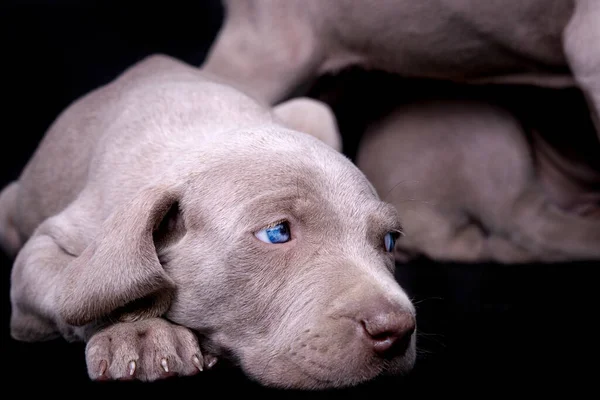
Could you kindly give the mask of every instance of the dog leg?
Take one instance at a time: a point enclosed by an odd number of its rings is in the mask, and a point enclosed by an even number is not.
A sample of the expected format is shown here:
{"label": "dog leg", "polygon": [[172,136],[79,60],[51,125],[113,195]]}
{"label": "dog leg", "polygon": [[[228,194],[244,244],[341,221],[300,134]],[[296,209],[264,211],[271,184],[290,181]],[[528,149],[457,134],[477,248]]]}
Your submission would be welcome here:
{"label": "dog leg", "polygon": [[486,246],[490,255],[491,260],[495,262],[507,264],[524,263],[529,263],[538,261],[539,259],[535,254],[504,237],[497,234],[491,234],[486,241]]}
{"label": "dog leg", "polygon": [[12,338],[23,341],[35,341],[51,339],[57,337],[66,326],[61,323],[56,311],[55,297],[57,292],[62,286],[60,279],[60,273],[74,257],[66,253],[49,235],[40,234],[34,236],[27,242],[19,253],[13,266],[11,280],[11,290],[10,294],[12,306],[10,326]]}
{"label": "dog leg", "polygon": [[18,182],[13,182],[0,192],[0,247],[11,257],[15,257],[17,253],[23,244],[19,233],[13,222],[13,217],[17,194],[19,186]]}
{"label": "dog leg", "polygon": [[481,228],[464,216],[436,209],[431,206],[424,206],[408,210],[400,210],[403,217],[403,225],[406,232],[406,236],[397,241],[397,261],[406,261],[402,254],[423,254],[430,258],[443,261],[477,262],[487,260],[485,236]]}
{"label": "dog leg", "polygon": [[600,139],[600,2],[596,0],[577,0],[574,12],[563,34],[563,44],[565,53],[576,81],[586,97],[591,110],[592,118],[595,124],[597,133]]}
{"label": "dog leg", "polygon": [[245,0],[226,1],[226,19],[205,61],[201,67],[203,71],[208,72],[226,80],[232,85],[258,99],[272,105],[284,100],[299,85],[315,74],[321,62],[318,43],[310,24],[305,22],[307,9],[299,2],[273,2],[262,8],[260,2]]}
{"label": "dog leg", "polygon": [[[12,308],[10,327],[12,338],[23,341],[35,341],[48,340],[61,336],[70,341],[87,341],[86,356],[91,378],[99,379],[132,378],[146,380],[153,380],[170,374],[189,375],[197,372],[204,367],[211,367],[217,361],[213,355],[203,357],[194,334],[185,327],[174,325],[161,318],[150,318],[134,320],[130,322],[106,323],[113,318],[96,320],[81,326],[70,325],[60,316],[59,293],[70,290],[65,281],[66,273],[77,257],[71,253],[78,253],[85,247],[85,240],[80,235],[81,242],[65,241],[64,233],[73,230],[72,226],[66,226],[66,218],[55,217],[47,220],[26,243],[16,258],[12,272],[11,298]],[[112,316],[133,319],[131,314],[116,312]]]}
{"label": "dog leg", "polygon": [[151,381],[174,375],[193,375],[215,365],[216,357],[203,357],[196,337],[189,329],[171,323],[161,318],[153,318],[132,322],[123,322],[114,324],[94,334],[86,345],[86,362],[90,378],[95,380],[116,379],[136,379],[146,381]]}
{"label": "dog leg", "polygon": [[587,218],[565,212],[549,202],[541,188],[532,183],[515,202],[510,218],[505,218],[502,226],[498,226],[498,231],[505,232],[510,240],[536,253],[540,260],[550,261],[573,260],[593,260],[600,259],[600,219]]}

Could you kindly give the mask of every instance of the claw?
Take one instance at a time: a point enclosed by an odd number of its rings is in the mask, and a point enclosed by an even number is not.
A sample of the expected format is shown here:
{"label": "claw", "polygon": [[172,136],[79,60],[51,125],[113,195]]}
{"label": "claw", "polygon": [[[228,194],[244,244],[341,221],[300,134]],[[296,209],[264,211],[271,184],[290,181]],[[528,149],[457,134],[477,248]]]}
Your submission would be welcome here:
{"label": "claw", "polygon": [[202,372],[203,371],[203,367],[201,362],[198,356],[196,355],[195,354],[192,358],[192,361],[194,365],[198,368],[198,370]]}
{"label": "claw", "polygon": [[133,360],[129,362],[128,366],[128,370],[129,376],[133,376],[135,374],[136,368],[136,362]]}
{"label": "claw", "polygon": [[218,359],[218,358],[209,355],[205,357],[207,360],[207,368],[210,369],[217,363]]}
{"label": "claw", "polygon": [[162,358],[160,362],[161,365],[164,371],[167,373],[169,372],[168,363],[166,358]]}
{"label": "claw", "polygon": [[99,378],[101,378],[105,377],[105,375],[107,368],[107,361],[105,360],[101,360],[100,363],[100,367]]}

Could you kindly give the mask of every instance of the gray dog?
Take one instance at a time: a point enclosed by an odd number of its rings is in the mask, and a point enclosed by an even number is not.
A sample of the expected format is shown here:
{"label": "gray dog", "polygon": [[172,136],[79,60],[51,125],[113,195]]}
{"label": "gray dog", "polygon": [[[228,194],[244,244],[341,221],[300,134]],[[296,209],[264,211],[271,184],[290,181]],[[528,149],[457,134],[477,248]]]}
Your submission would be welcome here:
{"label": "gray dog", "polygon": [[[218,74],[247,92],[273,105],[322,75],[353,66],[384,71],[408,78],[432,78],[472,84],[522,84],[553,88],[578,87],[585,94],[596,130],[600,135],[600,0],[335,0],[290,0],[284,1],[226,0],[226,20],[202,69]],[[599,258],[598,221],[561,210],[571,208],[569,191],[576,192],[578,170],[557,157],[558,153],[536,141],[534,160],[547,163],[537,169],[517,122],[505,113],[483,105],[422,105],[399,110],[384,122],[375,124],[365,142],[360,165],[383,196],[398,182],[411,193],[395,190],[395,201],[408,225],[403,249],[421,252],[437,259],[478,261],[490,259],[506,262]],[[408,212],[408,204],[397,201],[413,197],[435,203]],[[598,207],[598,194],[596,190],[583,202]],[[595,170],[585,180],[599,185],[600,172]],[[541,194],[548,189],[560,199],[554,202]]]}
{"label": "gray dog", "polygon": [[308,0],[267,1],[257,0],[225,0],[227,14],[225,22],[204,65],[205,70],[215,72],[267,102],[275,103],[289,95],[296,87],[307,83],[322,74],[353,66],[382,70],[408,77],[444,79],[472,83],[519,83],[553,87],[578,86],[585,92],[596,120],[600,114],[600,0],[393,0],[338,0],[334,1]]}
{"label": "gray dog", "polygon": [[[114,81],[73,103],[54,123],[20,177],[0,194],[0,238],[6,251],[16,255],[11,280],[11,333],[14,338],[26,341],[44,340],[61,335],[69,340],[85,340],[88,371],[91,378],[156,380],[169,374],[191,375],[225,355],[260,383],[279,387],[320,388],[352,385],[385,373],[406,373],[415,361],[415,312],[410,300],[394,279],[392,248],[401,229],[394,207],[379,200],[367,178],[345,157],[333,148],[338,142],[333,116],[327,107],[311,100],[295,100],[271,109],[191,67],[164,56],[153,56],[130,68]],[[302,128],[320,137],[330,145],[296,129]]]}
{"label": "gray dog", "polygon": [[598,204],[600,193],[584,186],[585,179],[600,181],[600,172],[583,163],[575,163],[556,150],[544,137],[534,131],[530,140],[518,119],[503,108],[483,101],[438,99],[397,106],[390,114],[369,126],[358,149],[357,163],[384,199],[393,203],[402,216],[403,225],[408,234],[398,243],[397,256],[400,261],[422,253],[433,259],[470,262],[493,261],[507,263],[600,259],[600,222]]}

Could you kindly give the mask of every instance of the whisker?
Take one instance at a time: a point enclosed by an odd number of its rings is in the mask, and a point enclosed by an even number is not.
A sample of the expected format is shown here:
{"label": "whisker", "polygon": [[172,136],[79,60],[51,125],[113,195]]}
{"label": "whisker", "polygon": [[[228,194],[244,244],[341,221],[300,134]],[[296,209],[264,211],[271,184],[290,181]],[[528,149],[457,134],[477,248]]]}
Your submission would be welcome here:
{"label": "whisker", "polygon": [[417,347],[416,350],[417,356],[428,356],[436,353],[435,352],[435,351],[425,349]]}
{"label": "whisker", "polygon": [[435,343],[435,345],[445,349],[447,346],[445,342],[446,337],[442,334],[437,334],[425,333],[417,331],[417,343],[421,343],[420,345],[416,345],[418,349],[425,350],[422,345],[424,341],[426,346],[427,342],[431,343]]}
{"label": "whisker", "polygon": [[417,305],[423,303],[424,301],[433,300],[444,300],[444,298],[442,297],[428,297],[418,300],[411,300],[413,304],[413,305]]}
{"label": "whisker", "polygon": [[446,337],[442,334],[440,333],[430,333],[417,330],[417,337],[433,338],[442,338]]}
{"label": "whisker", "polygon": [[437,203],[426,200],[416,199],[400,199],[402,200],[398,200],[397,203],[412,202],[416,202],[431,205],[437,205]]}
{"label": "whisker", "polygon": [[382,198],[384,199],[393,191],[401,185],[406,183],[411,182],[419,183],[419,180],[401,180],[389,189]]}
{"label": "whisker", "polygon": [[[383,201],[390,201],[389,199],[392,192],[403,184],[405,184],[409,182],[413,182],[417,183],[421,182],[418,180],[402,180],[397,183],[391,188],[381,197]],[[404,199],[399,199],[394,202],[396,203],[415,202],[430,205],[437,205],[437,202],[429,200],[425,200],[413,198],[402,198]]]}

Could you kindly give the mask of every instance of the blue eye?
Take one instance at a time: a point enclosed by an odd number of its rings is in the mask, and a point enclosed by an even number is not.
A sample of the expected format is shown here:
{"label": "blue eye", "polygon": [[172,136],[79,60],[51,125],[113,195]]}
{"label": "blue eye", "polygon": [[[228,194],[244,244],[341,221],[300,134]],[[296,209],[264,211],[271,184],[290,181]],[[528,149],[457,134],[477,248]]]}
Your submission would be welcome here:
{"label": "blue eye", "polygon": [[266,228],[259,231],[254,234],[260,240],[266,243],[277,244],[284,243],[289,241],[291,236],[288,222],[282,222],[275,225]]}
{"label": "blue eye", "polygon": [[393,252],[397,236],[397,232],[389,232],[385,235],[384,239],[384,243],[385,249],[388,252]]}

